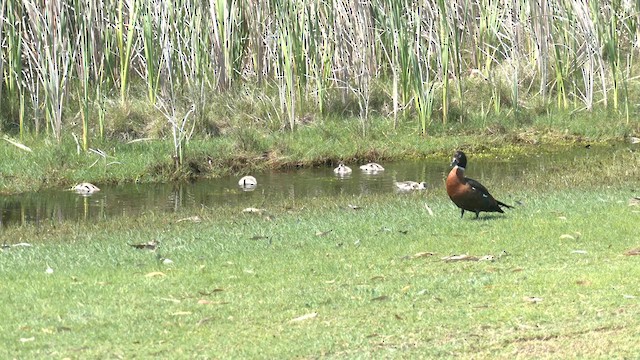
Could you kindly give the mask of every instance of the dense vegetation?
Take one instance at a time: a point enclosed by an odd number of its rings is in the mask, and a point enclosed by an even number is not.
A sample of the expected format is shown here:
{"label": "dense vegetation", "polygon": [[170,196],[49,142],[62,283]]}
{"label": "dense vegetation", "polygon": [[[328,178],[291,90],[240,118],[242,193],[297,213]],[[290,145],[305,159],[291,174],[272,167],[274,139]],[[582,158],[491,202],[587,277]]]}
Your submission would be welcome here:
{"label": "dense vegetation", "polygon": [[[364,125],[372,105],[372,95],[381,85],[394,120],[407,111],[420,115],[424,132],[436,108],[438,120],[461,119],[490,109],[497,113],[541,103],[543,108],[556,107],[591,110],[596,104],[627,111],[629,83],[636,77],[634,60],[638,53],[638,4],[618,1],[563,1],[554,3],[527,1],[358,1],[264,2],[223,0],[166,2],[130,0],[77,0],[66,2],[3,2],[1,30],[5,43],[2,50],[2,105],[12,111],[2,120],[5,128],[18,123],[20,130],[47,131],[59,139],[78,114],[86,127],[103,130],[105,113],[110,101],[117,97],[121,107],[142,96],[132,89],[132,82],[146,86],[144,98],[152,110],[154,106],[183,131],[182,120],[192,104],[196,113],[186,119],[206,116],[209,100],[257,82],[258,91],[252,94],[255,102],[278,105],[270,113],[280,125],[294,128],[309,109],[324,115],[337,100],[357,102]],[[480,84],[491,93],[463,107],[463,100]]]}
{"label": "dense vegetation", "polygon": [[[4,42],[1,52],[0,129],[14,144],[41,147],[43,153],[57,147],[62,152],[77,148],[106,159],[119,151],[122,143],[155,139],[172,145],[162,146],[163,161],[149,167],[182,169],[193,159],[199,169],[222,155],[251,152],[250,159],[269,152],[295,157],[297,152],[278,149],[287,133],[297,133],[295,141],[311,136],[367,139],[382,128],[386,134],[397,129],[415,135],[459,134],[461,123],[473,132],[500,133],[506,128],[525,128],[545,116],[564,131],[572,121],[580,121],[581,136],[604,128],[614,136],[633,136],[638,129],[637,110],[631,98],[640,92],[635,61],[639,49],[638,4],[619,1],[562,1],[558,2],[462,0],[454,1],[265,1],[212,0],[208,2],[185,1],[95,0],[56,2],[27,1],[2,1],[0,31]],[[185,153],[188,143],[197,139],[223,141],[205,151],[193,146]],[[315,126],[310,135],[300,135],[300,129]]]}

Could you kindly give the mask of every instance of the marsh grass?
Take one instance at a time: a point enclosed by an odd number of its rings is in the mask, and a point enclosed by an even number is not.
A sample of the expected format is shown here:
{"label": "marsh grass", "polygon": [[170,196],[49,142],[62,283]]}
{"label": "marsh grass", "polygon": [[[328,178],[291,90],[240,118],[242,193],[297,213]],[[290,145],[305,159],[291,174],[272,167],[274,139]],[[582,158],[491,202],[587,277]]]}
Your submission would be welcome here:
{"label": "marsh grass", "polygon": [[[3,230],[2,241],[9,244],[28,242],[33,247],[12,247],[1,252],[0,337],[4,357],[128,357],[132,356],[280,358],[337,357],[472,357],[476,358],[633,356],[637,351],[639,297],[635,273],[638,257],[623,256],[625,250],[639,246],[636,228],[638,208],[628,206],[630,180],[620,180],[607,189],[574,175],[561,180],[527,188],[507,182],[492,185],[492,192],[507,203],[521,203],[505,215],[482,214],[480,220],[462,219],[440,187],[425,194],[403,194],[312,199],[265,204],[266,214],[245,214],[238,208],[204,208],[194,213],[148,213],[136,218],[119,218],[95,223],[30,226]],[[495,255],[495,261],[445,262],[440,258],[454,254]],[[161,243],[156,251],[138,250],[128,246],[155,240]],[[178,221],[197,214],[202,222]],[[308,320],[292,321],[302,315],[318,313]],[[425,202],[434,211],[431,217],[425,209]],[[353,211],[348,204],[362,207]],[[174,261],[163,265],[162,258]],[[543,299],[534,304],[529,298]]]}
{"label": "marsh grass", "polygon": [[[204,137],[195,137],[189,140],[189,151],[185,153],[182,167],[177,170],[172,155],[175,150],[174,144],[158,138],[172,131],[163,119],[157,120],[155,129],[145,129],[144,124],[150,115],[142,111],[149,107],[134,105],[122,115],[110,113],[105,121],[113,130],[112,137],[91,142],[91,148],[103,151],[106,157],[102,158],[94,152],[78,153],[76,141],[70,137],[63,137],[61,144],[33,134],[26,134],[22,142],[34,151],[28,153],[5,141],[0,142],[0,157],[12,160],[0,162],[0,193],[14,193],[56,187],[63,187],[82,182],[106,183],[157,182],[162,181],[207,178],[273,169],[297,167],[323,166],[336,163],[341,160],[361,162],[421,158],[435,154],[449,154],[452,150],[462,146],[469,150],[496,152],[511,151],[538,151],[548,145],[567,144],[576,146],[629,142],[628,137],[640,131],[635,123],[627,124],[624,119],[611,118],[607,111],[594,111],[590,117],[568,113],[550,116],[522,113],[518,124],[507,122],[501,117],[475,118],[464,123],[452,122],[433,127],[429,137],[422,136],[420,130],[407,123],[394,124],[392,120],[382,116],[371,116],[368,124],[370,131],[365,138],[351,136],[360,129],[360,123],[340,118],[328,117],[322,121],[315,120],[300,126],[296,132],[277,130],[266,132],[260,125],[233,128],[236,118],[225,117],[218,121],[216,117],[194,118],[191,126],[208,131],[211,135]],[[130,121],[115,124],[122,116],[126,116]],[[156,135],[141,138],[141,134]]]}

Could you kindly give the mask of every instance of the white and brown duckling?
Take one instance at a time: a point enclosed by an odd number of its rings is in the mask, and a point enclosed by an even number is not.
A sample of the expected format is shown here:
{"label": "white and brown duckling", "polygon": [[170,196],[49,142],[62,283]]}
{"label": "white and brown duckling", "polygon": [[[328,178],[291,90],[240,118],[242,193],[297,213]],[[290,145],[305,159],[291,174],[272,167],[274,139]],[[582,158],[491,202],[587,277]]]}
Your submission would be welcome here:
{"label": "white and brown duckling", "polygon": [[396,182],[394,183],[396,187],[397,187],[399,191],[407,191],[420,190],[424,190],[428,187],[427,186],[426,182],[404,181],[400,181],[402,182]]}
{"label": "white and brown duckling", "polygon": [[239,186],[246,190],[254,189],[257,185],[257,180],[255,177],[248,175],[250,176],[245,176],[241,178],[238,182]]}
{"label": "white and brown duckling", "polygon": [[83,182],[74,186],[71,190],[72,190],[79,194],[84,195],[90,195],[96,192],[100,191],[100,188],[92,184],[87,182]]}
{"label": "white and brown duckling", "polygon": [[343,162],[340,162],[338,166],[333,170],[335,174],[340,175],[345,175],[350,174],[352,173],[352,169],[344,164]]}
{"label": "white and brown duckling", "polygon": [[377,163],[372,162],[361,166],[359,168],[365,172],[371,173],[375,173],[380,172],[385,170],[384,167]]}

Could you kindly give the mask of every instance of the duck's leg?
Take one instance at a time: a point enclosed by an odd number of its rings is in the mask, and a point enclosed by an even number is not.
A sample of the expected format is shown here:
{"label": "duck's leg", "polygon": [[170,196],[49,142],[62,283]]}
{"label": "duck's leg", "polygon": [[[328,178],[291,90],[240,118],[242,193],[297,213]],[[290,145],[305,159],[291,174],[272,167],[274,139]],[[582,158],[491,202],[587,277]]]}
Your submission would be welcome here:
{"label": "duck's leg", "polygon": [[462,209],[461,210],[461,218],[463,218],[464,212],[466,210]]}
{"label": "duck's leg", "polygon": [[478,219],[479,215],[479,211],[476,211],[476,215],[475,219]]}

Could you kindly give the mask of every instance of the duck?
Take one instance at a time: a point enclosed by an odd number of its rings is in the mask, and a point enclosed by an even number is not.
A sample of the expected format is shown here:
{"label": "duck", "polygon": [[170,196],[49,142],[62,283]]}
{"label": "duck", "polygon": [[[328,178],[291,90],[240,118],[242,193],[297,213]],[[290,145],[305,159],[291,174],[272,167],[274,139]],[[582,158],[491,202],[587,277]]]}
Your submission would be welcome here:
{"label": "duck", "polygon": [[425,190],[427,188],[427,184],[424,182],[406,181],[402,181],[400,182],[396,182],[394,183],[398,190],[403,191],[421,190]]}
{"label": "duck", "polygon": [[90,195],[96,192],[100,191],[100,188],[92,184],[87,182],[83,182],[83,183],[78,184],[73,187],[72,190],[79,194],[84,195]]}
{"label": "duck", "polygon": [[352,169],[344,164],[343,162],[340,162],[338,166],[334,169],[334,173],[338,175],[345,175],[350,174],[352,173]]}
{"label": "duck", "polygon": [[238,181],[238,185],[244,188],[253,188],[257,186],[257,181],[255,177],[251,176],[244,176]]}
{"label": "duck", "polygon": [[371,173],[383,171],[385,170],[384,167],[377,163],[372,163],[374,162],[363,165],[360,166],[360,169],[366,172],[373,172]]}
{"label": "duck", "polygon": [[446,190],[448,195],[455,205],[461,209],[461,219],[464,215],[465,210],[475,212],[477,220],[480,212],[495,212],[504,213],[501,207],[508,208],[513,207],[495,199],[489,192],[486,187],[477,181],[470,178],[465,177],[465,169],[467,165],[467,158],[464,152],[457,150],[451,163],[452,169],[449,173],[446,180]]}

